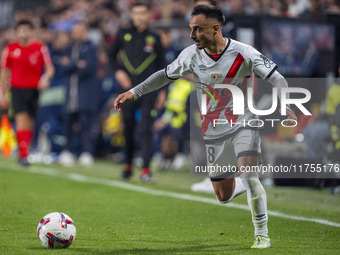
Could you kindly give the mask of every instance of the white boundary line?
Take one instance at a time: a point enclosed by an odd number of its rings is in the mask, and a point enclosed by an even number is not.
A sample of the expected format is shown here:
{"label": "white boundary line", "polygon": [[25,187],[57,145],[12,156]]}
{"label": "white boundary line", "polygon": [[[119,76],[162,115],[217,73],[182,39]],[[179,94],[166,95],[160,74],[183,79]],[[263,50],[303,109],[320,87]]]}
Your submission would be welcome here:
{"label": "white boundary line", "polygon": [[[13,170],[17,170],[25,172],[35,173],[67,179],[72,180],[77,182],[98,184],[103,185],[110,186],[127,190],[140,192],[146,194],[156,196],[160,196],[174,198],[183,200],[192,201],[216,205],[221,206],[216,199],[207,198],[188,194],[178,193],[154,189],[149,188],[141,186],[131,184],[120,181],[111,180],[100,178],[94,177],[90,177],[78,174],[72,173],[63,173],[51,168],[42,167],[38,166],[33,166],[24,169],[12,164],[6,164],[6,167]],[[329,226],[340,228],[340,223],[334,222],[327,220],[323,219],[311,218],[304,217],[291,215],[275,211],[268,210],[268,215],[273,216],[294,220],[301,221],[317,223]],[[230,203],[223,205],[231,208],[235,208],[249,211],[249,207],[247,205],[243,205],[234,203]]]}

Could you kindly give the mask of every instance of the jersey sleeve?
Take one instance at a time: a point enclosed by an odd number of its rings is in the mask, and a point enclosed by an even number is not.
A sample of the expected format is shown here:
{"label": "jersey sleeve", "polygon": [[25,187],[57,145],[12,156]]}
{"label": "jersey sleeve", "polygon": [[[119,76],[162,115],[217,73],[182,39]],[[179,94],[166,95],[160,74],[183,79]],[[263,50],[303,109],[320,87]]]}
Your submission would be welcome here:
{"label": "jersey sleeve", "polygon": [[1,59],[1,68],[9,68],[10,66],[9,52],[9,48],[7,47],[5,47],[2,52]]}
{"label": "jersey sleeve", "polygon": [[263,79],[268,79],[274,72],[277,68],[277,65],[271,60],[263,55],[253,47],[249,46],[247,50],[247,56],[249,59],[249,64],[251,65],[252,71]]}
{"label": "jersey sleeve", "polygon": [[170,79],[174,80],[179,78],[189,73],[191,69],[190,63],[192,57],[188,51],[188,49],[184,49],[174,61],[165,68],[166,76]]}
{"label": "jersey sleeve", "polygon": [[43,66],[47,66],[52,64],[52,61],[47,46],[43,45],[42,45],[40,49],[41,57],[42,55]]}

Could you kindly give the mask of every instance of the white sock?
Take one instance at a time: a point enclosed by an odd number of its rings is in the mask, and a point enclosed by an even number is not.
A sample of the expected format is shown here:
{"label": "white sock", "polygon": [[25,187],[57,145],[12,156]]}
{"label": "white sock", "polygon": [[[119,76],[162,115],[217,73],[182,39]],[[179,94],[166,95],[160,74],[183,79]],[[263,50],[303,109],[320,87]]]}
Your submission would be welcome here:
{"label": "white sock", "polygon": [[252,215],[252,219],[255,229],[255,236],[257,235],[268,236],[267,221],[268,223],[267,206],[267,202],[266,193],[260,181],[256,172],[248,172],[241,174],[240,178],[247,191],[247,196],[248,204],[250,208]]}
{"label": "white sock", "polygon": [[246,190],[245,186],[243,184],[241,179],[239,178],[241,177],[236,177],[235,180],[235,187],[232,195],[228,201],[226,202],[230,202],[232,199],[245,192]]}

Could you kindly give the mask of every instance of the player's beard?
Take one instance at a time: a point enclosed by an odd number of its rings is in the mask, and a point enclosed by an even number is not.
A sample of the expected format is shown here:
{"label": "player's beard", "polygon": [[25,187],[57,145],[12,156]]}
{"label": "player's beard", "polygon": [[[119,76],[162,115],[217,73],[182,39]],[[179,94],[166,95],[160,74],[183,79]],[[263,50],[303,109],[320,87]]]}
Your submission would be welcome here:
{"label": "player's beard", "polygon": [[203,48],[200,44],[196,44],[197,48],[200,50],[204,48],[204,46]]}
{"label": "player's beard", "polygon": [[203,44],[202,40],[198,40],[200,41],[194,41],[196,45],[196,47],[200,50],[205,48],[204,43]]}
{"label": "player's beard", "polygon": [[194,40],[195,43],[198,49],[201,50],[205,48],[209,47],[209,45],[213,42],[211,41],[206,38],[202,38],[201,40]]}

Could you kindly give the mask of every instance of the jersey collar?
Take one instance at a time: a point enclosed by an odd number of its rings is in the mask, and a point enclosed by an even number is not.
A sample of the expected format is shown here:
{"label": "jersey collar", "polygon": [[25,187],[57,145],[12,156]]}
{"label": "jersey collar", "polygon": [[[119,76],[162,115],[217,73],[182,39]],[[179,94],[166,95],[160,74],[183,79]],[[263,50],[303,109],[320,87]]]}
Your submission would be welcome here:
{"label": "jersey collar", "polygon": [[215,58],[204,49],[204,51],[213,61],[217,62],[222,56],[226,51],[228,48],[230,44],[231,40],[232,39],[226,38],[227,42],[226,46],[220,54],[219,57]]}

